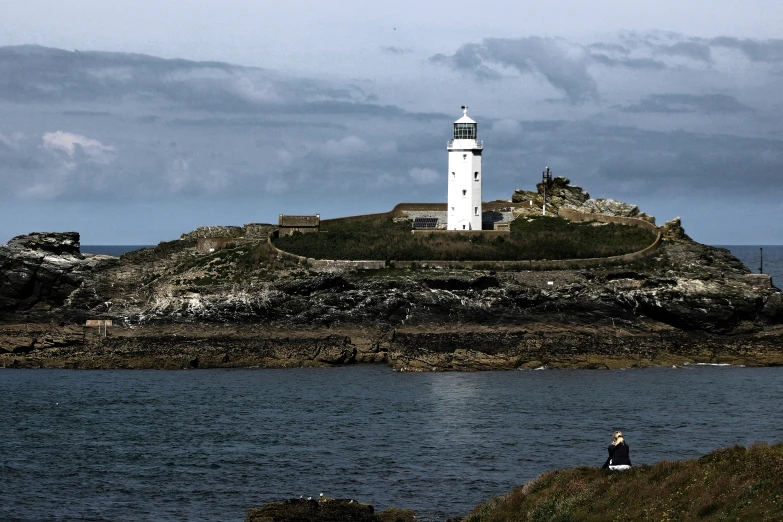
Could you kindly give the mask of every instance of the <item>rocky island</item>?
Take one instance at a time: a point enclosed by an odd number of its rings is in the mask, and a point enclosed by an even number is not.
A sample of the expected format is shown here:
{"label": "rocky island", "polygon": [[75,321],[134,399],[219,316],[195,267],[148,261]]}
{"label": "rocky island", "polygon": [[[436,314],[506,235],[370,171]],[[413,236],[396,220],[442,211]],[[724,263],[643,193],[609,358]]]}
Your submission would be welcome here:
{"label": "rocky island", "polygon": [[[177,368],[326,366],[366,362],[384,363],[400,371],[489,370],[524,368],[617,368],[710,362],[761,366],[783,364],[783,295],[767,275],[753,274],[727,250],[703,245],[688,238],[678,218],[659,227],[635,206],[609,200],[596,200],[564,178],[555,178],[547,203],[548,211],[570,222],[598,226],[631,220],[650,228],[650,246],[639,252],[602,258],[530,260],[474,263],[373,261],[373,269],[357,269],[349,263],[313,260],[281,251],[271,239],[275,226],[205,227],[158,246],[128,253],[120,257],[81,254],[78,233],[35,233],[16,237],[0,248],[0,367],[112,368]],[[495,204],[497,215],[507,214],[524,223],[541,214],[543,186],[536,192],[516,191],[512,201]],[[102,330],[85,327],[87,320],[111,320],[112,327]],[[389,221],[405,221],[406,216],[389,213]]]}

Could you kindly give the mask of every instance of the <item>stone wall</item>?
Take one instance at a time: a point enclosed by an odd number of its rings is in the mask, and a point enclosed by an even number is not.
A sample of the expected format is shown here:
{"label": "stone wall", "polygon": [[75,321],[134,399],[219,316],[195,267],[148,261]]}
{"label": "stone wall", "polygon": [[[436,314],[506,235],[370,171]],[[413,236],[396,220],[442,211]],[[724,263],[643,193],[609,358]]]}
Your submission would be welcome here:
{"label": "stone wall", "polygon": [[378,213],[359,215],[321,220],[322,229],[327,230],[330,225],[337,224],[345,224],[355,222],[363,221],[367,219],[374,218],[391,217],[393,212],[381,212],[383,213]]}
{"label": "stone wall", "polygon": [[510,236],[510,230],[458,230],[458,231],[442,229],[420,229],[418,230],[412,230],[412,233],[417,235],[424,234],[458,234],[462,236],[470,236],[474,237],[483,235],[489,238],[494,238],[500,236]]}
{"label": "stone wall", "polygon": [[320,214],[312,215],[289,215],[279,214],[279,219],[278,226],[283,227],[297,228],[306,227],[318,227],[320,223]]}
{"label": "stone wall", "polygon": [[[402,207],[395,212],[401,214],[400,218],[406,218],[412,220],[419,218],[438,218],[439,224],[445,228],[448,221],[448,214],[447,210],[429,210],[409,209]],[[515,218],[511,210],[501,209],[503,210],[486,210],[482,212],[482,227],[486,230],[493,230],[495,223],[510,223]]]}
{"label": "stone wall", "polygon": [[447,211],[425,210],[403,210],[402,213],[408,218],[412,220],[419,218],[437,218],[441,222],[446,222],[447,218]]}
{"label": "stone wall", "polygon": [[[655,240],[645,249],[627,254],[601,258],[554,260],[494,261],[443,261],[433,260],[411,261],[389,261],[388,266],[395,268],[443,268],[533,270],[544,269],[573,269],[615,265],[631,262],[645,258],[655,253],[662,239],[661,229],[648,221],[638,218],[586,213],[560,207],[557,214],[572,221],[593,221],[622,224],[641,227],[656,233]],[[350,269],[377,269],[386,267],[385,261],[377,260],[345,261],[341,260],[318,260],[288,253],[276,248],[270,241],[273,249],[278,253],[278,257],[292,260],[298,263],[315,267],[336,267]],[[413,213],[433,213],[446,212],[445,204],[405,204],[397,204],[392,212],[323,220],[324,228],[330,223],[360,221],[370,217],[395,216],[401,217]],[[484,234],[494,237],[498,235],[510,235],[510,230],[472,230],[459,233],[475,236]],[[424,230],[412,230],[412,234],[432,234],[453,233],[453,231],[428,229]],[[501,214],[506,214],[506,209],[502,210]]]}
{"label": "stone wall", "polygon": [[449,206],[445,203],[399,203],[393,208],[391,212],[396,218],[404,215],[403,212],[418,211],[429,211],[446,212]]}
{"label": "stone wall", "polygon": [[249,239],[264,239],[268,238],[271,234],[277,227],[277,226],[271,224],[261,223],[250,223],[244,225],[244,236]]}
{"label": "stone wall", "polygon": [[322,260],[300,256],[281,250],[274,246],[270,238],[269,243],[270,247],[275,251],[279,259],[286,259],[294,262],[300,265],[307,266],[314,268],[329,268],[355,270],[383,269],[386,265],[385,261],[379,260]]}
{"label": "stone wall", "polygon": [[307,261],[309,265],[315,268],[332,268],[354,270],[361,270],[380,269],[385,268],[386,264],[385,261],[369,260],[318,260],[310,258]]}
{"label": "stone wall", "polygon": [[390,267],[399,268],[477,269],[528,270],[575,269],[617,265],[632,262],[652,255],[660,245],[661,237],[659,232],[653,244],[640,251],[623,255],[600,258],[568,259],[562,260],[533,260],[511,261],[390,261]]}

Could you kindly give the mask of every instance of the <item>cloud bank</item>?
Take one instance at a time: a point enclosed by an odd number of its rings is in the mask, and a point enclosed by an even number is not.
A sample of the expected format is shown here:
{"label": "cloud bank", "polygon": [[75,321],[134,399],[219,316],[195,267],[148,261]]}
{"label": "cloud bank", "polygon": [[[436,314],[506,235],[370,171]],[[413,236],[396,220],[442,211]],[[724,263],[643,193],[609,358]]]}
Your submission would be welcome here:
{"label": "cloud bank", "polygon": [[[422,59],[405,47],[376,50],[399,64],[406,90],[372,79],[311,78],[283,72],[222,63],[169,60],[134,54],[67,51],[30,46],[0,48],[0,172],[4,187],[0,197],[6,223],[18,223],[19,205],[76,201],[85,208],[102,203],[166,206],[176,203],[205,210],[204,219],[217,224],[244,207],[254,209],[247,221],[274,220],[279,212],[317,212],[325,216],[384,210],[401,201],[437,201],[445,199],[445,146],[460,103],[469,102],[485,143],[484,199],[508,198],[515,188],[531,188],[547,164],[594,194],[653,206],[645,211],[684,215],[708,205],[737,209],[737,201],[773,212],[783,193],[783,109],[778,96],[783,84],[783,40],[753,40],[721,36],[706,38],[668,33],[625,33],[604,41],[580,42],[559,37],[489,38],[463,44]],[[28,232],[25,226],[6,225],[6,235]],[[436,100],[421,110],[411,109],[414,100]],[[666,203],[684,197],[686,209],[673,209]],[[711,214],[702,227],[727,216]]]}

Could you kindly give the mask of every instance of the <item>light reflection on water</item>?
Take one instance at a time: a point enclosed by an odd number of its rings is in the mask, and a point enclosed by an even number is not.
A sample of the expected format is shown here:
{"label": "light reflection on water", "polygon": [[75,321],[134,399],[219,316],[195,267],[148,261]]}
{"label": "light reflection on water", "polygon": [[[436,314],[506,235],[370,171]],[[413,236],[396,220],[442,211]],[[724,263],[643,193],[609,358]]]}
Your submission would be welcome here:
{"label": "light reflection on water", "polygon": [[417,509],[426,521],[466,514],[475,505],[549,470],[584,465],[601,466],[613,429],[624,430],[635,465],[667,459],[690,459],[727,445],[783,440],[783,429],[779,422],[783,400],[783,368],[689,367],[615,371],[568,370],[458,373],[395,373],[380,365],[330,369],[155,371],[0,371],[0,410],[5,421],[0,452],[3,480],[0,490],[0,519],[90,518],[96,520],[243,520],[247,509],[280,498],[325,495],[356,498],[382,509],[388,505]]}

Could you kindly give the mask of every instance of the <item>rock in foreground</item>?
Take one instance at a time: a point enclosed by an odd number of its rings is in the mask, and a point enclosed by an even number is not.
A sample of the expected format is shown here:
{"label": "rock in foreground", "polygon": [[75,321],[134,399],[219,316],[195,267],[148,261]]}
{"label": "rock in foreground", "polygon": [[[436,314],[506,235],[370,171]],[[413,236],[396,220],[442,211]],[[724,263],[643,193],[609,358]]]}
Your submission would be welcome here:
{"label": "rock in foreground", "polygon": [[270,503],[257,509],[253,508],[249,509],[246,522],[415,522],[415,515],[413,511],[390,508],[379,514],[375,514],[373,506],[348,499],[339,499],[323,498],[318,500],[312,499],[294,499]]}

